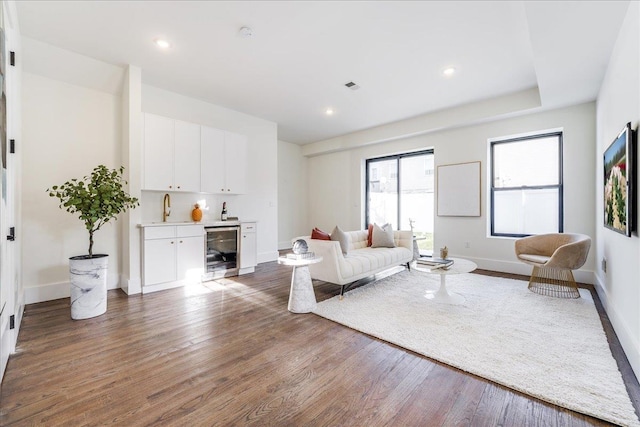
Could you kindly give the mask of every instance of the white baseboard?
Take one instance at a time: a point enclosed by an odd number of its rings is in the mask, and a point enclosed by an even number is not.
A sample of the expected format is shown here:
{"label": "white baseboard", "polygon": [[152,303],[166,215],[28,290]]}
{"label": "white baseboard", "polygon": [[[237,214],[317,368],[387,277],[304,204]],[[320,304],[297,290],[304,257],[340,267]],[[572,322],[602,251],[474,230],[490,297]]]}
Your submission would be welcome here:
{"label": "white baseboard", "polygon": [[605,287],[600,278],[596,274],[596,279],[595,288],[611,323],[613,327],[636,378],[640,381],[640,342],[637,336],[631,333],[625,323],[620,316],[616,308],[609,297]]}
{"label": "white baseboard", "polygon": [[278,243],[278,250],[285,250],[290,249],[292,248],[292,244],[291,241],[283,241]]}
{"label": "white baseboard", "polygon": [[172,281],[174,282],[169,282],[158,284],[153,285],[149,285],[142,287],[142,294],[146,294],[159,291],[181,287],[185,286],[185,282],[181,281]]}
{"label": "white baseboard", "polygon": [[274,251],[258,253],[257,259],[258,263],[263,263],[267,262],[276,261],[279,255],[278,250]]}
{"label": "white baseboard", "polygon": [[[476,263],[480,269],[483,269],[495,271],[530,276],[532,271],[532,266],[516,261],[507,261],[463,256],[462,258],[468,259]],[[595,284],[595,275],[593,271],[585,270],[574,270],[573,272],[575,280],[580,283]],[[456,254],[451,256],[456,257]]]}
{"label": "white baseboard", "polygon": [[[70,297],[70,282],[58,282],[60,283],[55,283],[30,287],[25,287],[24,290],[25,304],[29,304],[43,302],[58,299]],[[113,285],[108,285],[108,290],[116,289],[119,288],[118,283]]]}
{"label": "white baseboard", "polygon": [[120,279],[120,283],[122,284],[121,289],[128,295],[133,295],[142,293],[141,286],[141,279],[130,279],[126,276],[122,275]]}

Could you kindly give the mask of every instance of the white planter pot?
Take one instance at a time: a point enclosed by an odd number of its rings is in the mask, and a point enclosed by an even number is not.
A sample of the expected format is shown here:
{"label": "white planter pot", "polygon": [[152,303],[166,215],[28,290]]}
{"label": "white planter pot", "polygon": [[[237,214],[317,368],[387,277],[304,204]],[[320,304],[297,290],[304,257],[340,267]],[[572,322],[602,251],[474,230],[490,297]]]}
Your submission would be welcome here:
{"label": "white planter pot", "polygon": [[85,319],[98,316],[105,313],[107,308],[107,275],[108,255],[94,255],[92,259],[84,256],[73,257],[69,259],[70,279],[71,289],[71,315],[72,319]]}

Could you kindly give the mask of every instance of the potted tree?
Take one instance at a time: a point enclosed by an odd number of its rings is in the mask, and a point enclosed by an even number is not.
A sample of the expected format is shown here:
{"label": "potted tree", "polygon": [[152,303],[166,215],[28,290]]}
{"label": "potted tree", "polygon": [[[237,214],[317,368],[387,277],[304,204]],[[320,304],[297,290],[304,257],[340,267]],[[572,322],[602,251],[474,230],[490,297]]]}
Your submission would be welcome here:
{"label": "potted tree", "polygon": [[134,208],[139,205],[138,199],[130,196],[122,186],[127,183],[123,178],[124,166],[117,169],[109,169],[102,164],[93,169],[92,173],[82,179],[72,179],[59,186],[55,185],[46,190],[50,197],[59,198],[59,208],[63,209],[72,214],[79,214],[78,218],[84,223],[89,235],[88,255],[72,256],[69,260],[71,291],[71,318],[76,319],[84,319],[98,316],[106,312],[107,304],[107,276],[108,254],[93,254],[94,234],[104,225],[117,219],[117,215],[130,208]]}

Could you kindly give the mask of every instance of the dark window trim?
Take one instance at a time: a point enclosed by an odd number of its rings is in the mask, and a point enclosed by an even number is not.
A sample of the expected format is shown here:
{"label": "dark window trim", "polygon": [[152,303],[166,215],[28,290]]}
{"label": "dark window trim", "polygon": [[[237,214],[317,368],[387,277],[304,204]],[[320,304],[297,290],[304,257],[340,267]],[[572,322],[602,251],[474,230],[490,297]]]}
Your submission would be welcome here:
{"label": "dark window trim", "polygon": [[410,157],[425,155],[434,155],[434,150],[432,149],[418,151],[398,154],[366,159],[365,164],[365,210],[364,214],[365,226],[365,230],[369,225],[369,164],[384,161],[396,159],[397,168],[397,183],[396,194],[398,195],[397,200],[397,216],[396,220],[398,229],[400,228],[401,218],[400,200],[401,176],[401,166],[400,159]]}
{"label": "dark window trim", "polygon": [[[490,232],[492,237],[513,237],[517,238],[529,236],[531,234],[522,234],[500,233],[495,232],[494,198],[495,192],[505,191],[556,188],[558,189],[558,223],[559,233],[564,232],[564,227],[563,166],[563,133],[560,131],[556,132],[548,132],[520,137],[490,141]],[[558,137],[559,161],[559,184],[555,185],[533,186],[505,187],[496,188],[494,185],[495,181],[494,168],[494,147],[498,144],[519,142],[528,140],[545,138],[547,137]]]}

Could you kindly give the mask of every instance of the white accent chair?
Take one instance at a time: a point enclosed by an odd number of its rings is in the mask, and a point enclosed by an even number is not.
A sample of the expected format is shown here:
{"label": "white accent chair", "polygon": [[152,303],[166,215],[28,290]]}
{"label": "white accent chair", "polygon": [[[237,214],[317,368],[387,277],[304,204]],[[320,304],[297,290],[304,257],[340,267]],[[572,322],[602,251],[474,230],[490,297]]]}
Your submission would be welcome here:
{"label": "white accent chair", "polygon": [[563,298],[579,298],[580,296],[572,271],[581,268],[586,261],[591,245],[591,237],[581,234],[559,233],[551,233],[531,236],[520,239],[515,242],[515,253],[521,262],[532,265],[533,269],[528,288],[534,293]]}

